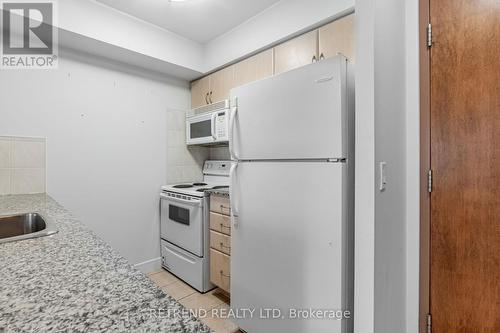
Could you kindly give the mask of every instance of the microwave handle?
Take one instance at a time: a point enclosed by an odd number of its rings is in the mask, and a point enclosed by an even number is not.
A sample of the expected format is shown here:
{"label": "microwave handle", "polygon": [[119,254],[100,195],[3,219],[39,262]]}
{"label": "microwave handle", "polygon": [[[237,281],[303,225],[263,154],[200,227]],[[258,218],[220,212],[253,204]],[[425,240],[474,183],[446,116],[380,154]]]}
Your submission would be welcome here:
{"label": "microwave handle", "polygon": [[216,133],[216,122],[217,114],[218,113],[214,112],[211,117],[211,134],[214,140],[218,139],[217,138]]}
{"label": "microwave handle", "polygon": [[230,159],[233,160],[238,160],[234,150],[234,125],[236,116],[238,111],[238,107],[236,106],[234,107],[233,107],[230,114],[231,114],[229,128],[229,145]]}

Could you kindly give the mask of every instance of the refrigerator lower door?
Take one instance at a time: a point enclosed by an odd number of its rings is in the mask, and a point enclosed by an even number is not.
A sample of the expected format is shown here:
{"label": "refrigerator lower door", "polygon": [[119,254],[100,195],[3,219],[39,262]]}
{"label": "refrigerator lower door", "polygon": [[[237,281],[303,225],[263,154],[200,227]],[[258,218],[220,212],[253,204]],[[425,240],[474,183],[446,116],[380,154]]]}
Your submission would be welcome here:
{"label": "refrigerator lower door", "polygon": [[[349,320],[311,318],[316,310],[338,311],[353,310],[347,307],[349,294],[347,281],[351,278],[348,272],[348,220],[346,165],[342,163],[314,162],[239,162],[232,175],[232,198],[233,214],[238,216],[233,218],[231,261],[231,308],[245,318],[236,319],[237,324],[248,333],[290,333],[323,332],[336,333],[345,332],[350,325]],[[299,315],[304,318],[296,318],[299,310],[305,310]],[[279,318],[268,318],[278,314],[279,309]],[[254,310],[252,316],[247,312]]]}

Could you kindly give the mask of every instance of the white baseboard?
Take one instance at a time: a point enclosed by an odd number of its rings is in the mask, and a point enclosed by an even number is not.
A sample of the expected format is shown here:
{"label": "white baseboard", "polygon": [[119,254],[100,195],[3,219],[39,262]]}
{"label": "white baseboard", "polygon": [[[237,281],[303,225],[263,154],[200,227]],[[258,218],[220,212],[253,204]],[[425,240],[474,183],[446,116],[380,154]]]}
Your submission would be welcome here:
{"label": "white baseboard", "polygon": [[152,272],[157,271],[161,269],[161,257],[157,257],[159,258],[155,258],[139,263],[133,265],[133,266],[141,271],[146,274]]}

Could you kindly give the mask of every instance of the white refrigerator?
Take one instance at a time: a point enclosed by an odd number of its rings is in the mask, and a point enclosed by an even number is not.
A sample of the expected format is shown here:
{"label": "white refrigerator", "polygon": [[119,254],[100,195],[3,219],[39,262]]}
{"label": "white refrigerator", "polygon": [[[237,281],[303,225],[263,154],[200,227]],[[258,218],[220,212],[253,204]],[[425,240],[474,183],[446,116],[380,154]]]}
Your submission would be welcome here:
{"label": "white refrigerator", "polygon": [[241,329],[249,333],[299,333],[318,332],[341,333],[352,332],[353,315],[354,151],[354,85],[351,64],[341,55],[236,88],[231,91],[230,148],[231,158],[235,162],[230,173],[230,191],[232,210],[231,291],[231,308]]}

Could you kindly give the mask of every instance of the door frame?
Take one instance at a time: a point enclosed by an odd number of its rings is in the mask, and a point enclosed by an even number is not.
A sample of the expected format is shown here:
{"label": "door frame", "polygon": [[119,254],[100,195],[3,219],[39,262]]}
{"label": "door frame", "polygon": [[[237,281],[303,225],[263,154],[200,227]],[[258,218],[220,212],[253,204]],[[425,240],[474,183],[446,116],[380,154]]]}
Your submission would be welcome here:
{"label": "door frame", "polygon": [[430,194],[428,190],[428,173],[431,168],[431,94],[430,49],[427,45],[427,28],[430,21],[430,0],[419,0],[419,38],[420,88],[420,220],[419,281],[419,333],[426,333],[427,316],[430,312],[430,285],[431,243],[431,205]]}

